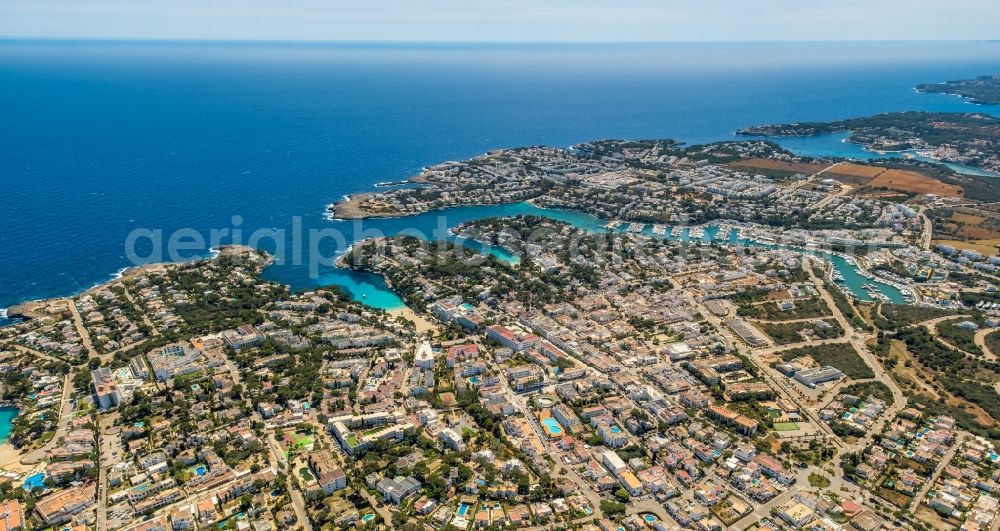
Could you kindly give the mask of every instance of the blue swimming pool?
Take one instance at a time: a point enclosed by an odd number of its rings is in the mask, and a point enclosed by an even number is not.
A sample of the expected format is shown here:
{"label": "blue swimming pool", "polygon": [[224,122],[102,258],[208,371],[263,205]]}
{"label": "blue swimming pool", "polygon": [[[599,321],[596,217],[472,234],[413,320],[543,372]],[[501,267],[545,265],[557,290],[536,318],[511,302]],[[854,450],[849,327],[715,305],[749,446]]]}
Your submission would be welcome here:
{"label": "blue swimming pool", "polygon": [[622,432],[621,428],[616,425],[612,425],[610,429],[612,433],[620,433]]}
{"label": "blue swimming pool", "polygon": [[198,466],[195,471],[198,476],[204,476],[206,472],[206,468],[203,466]]}
{"label": "blue swimming pool", "polygon": [[469,503],[462,502],[459,507],[458,512],[458,516],[463,517],[466,515],[470,507]]}
{"label": "blue swimming pool", "polygon": [[44,482],[45,474],[40,472],[30,476],[26,478],[23,484],[23,489],[29,492],[36,488],[40,488],[44,489],[45,487]]}
{"label": "blue swimming pool", "polygon": [[556,419],[552,417],[549,417],[542,420],[542,422],[548,430],[550,434],[555,435],[560,435],[564,432],[562,428]]}

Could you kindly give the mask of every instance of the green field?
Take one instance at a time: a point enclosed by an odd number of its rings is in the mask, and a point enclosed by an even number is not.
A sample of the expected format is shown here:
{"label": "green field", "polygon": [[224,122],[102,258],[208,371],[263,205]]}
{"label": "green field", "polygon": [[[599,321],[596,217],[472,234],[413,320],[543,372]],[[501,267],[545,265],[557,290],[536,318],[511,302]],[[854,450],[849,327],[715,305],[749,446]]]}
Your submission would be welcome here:
{"label": "green field", "polygon": [[785,431],[794,431],[799,429],[799,427],[796,423],[792,422],[778,422],[773,424],[773,429],[780,432]]}

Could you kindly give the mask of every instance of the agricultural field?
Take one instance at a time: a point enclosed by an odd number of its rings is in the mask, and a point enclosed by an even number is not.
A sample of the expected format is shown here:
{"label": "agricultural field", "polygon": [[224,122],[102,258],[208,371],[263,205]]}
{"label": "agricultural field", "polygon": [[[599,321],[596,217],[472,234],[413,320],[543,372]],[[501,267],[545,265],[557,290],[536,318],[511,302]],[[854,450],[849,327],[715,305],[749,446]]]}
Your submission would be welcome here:
{"label": "agricultural field", "polygon": [[933,245],[947,245],[960,250],[970,250],[978,252],[985,256],[996,256],[1000,250],[997,246],[1000,246],[1000,239],[979,240],[969,241],[942,239],[934,239],[932,242]]}
{"label": "agricultural field", "polygon": [[986,217],[956,211],[952,213],[950,220],[957,222],[956,223],[972,225],[978,225],[989,219]]}
{"label": "agricultural field", "polygon": [[934,238],[933,243],[947,245],[963,250],[973,250],[987,256],[994,256],[998,254],[998,245],[1000,245],[1000,214],[985,209],[975,208],[956,208],[931,210],[929,214],[934,226]]}
{"label": "agricultural field", "polygon": [[839,180],[844,176],[855,181],[853,182],[845,182],[845,184],[866,184],[886,169],[882,167],[850,163],[846,163],[839,165],[828,173],[830,177]]}
{"label": "agricultural field", "polygon": [[898,191],[920,194],[931,194],[946,197],[960,197],[964,194],[962,187],[956,185],[948,184],[916,172],[892,169],[886,169],[880,173],[867,184],[872,188],[885,188]]}
{"label": "agricultural field", "polygon": [[790,176],[798,174],[806,176],[810,176],[830,166],[825,164],[816,164],[797,162],[788,162],[769,159],[757,158],[752,158],[734,162],[728,165],[739,170],[754,170],[764,174],[770,174],[775,173]]}

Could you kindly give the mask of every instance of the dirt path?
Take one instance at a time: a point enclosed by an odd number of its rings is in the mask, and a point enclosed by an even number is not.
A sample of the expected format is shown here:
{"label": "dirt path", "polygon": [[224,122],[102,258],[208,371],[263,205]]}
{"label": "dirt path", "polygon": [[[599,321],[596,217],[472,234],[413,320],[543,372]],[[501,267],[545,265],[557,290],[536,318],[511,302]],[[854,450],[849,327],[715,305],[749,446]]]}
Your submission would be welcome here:
{"label": "dirt path", "polygon": [[991,351],[986,344],[985,339],[989,334],[1000,330],[1000,328],[985,328],[979,330],[974,337],[975,344],[981,349],[984,354],[984,358],[991,361],[998,361],[997,354]]}

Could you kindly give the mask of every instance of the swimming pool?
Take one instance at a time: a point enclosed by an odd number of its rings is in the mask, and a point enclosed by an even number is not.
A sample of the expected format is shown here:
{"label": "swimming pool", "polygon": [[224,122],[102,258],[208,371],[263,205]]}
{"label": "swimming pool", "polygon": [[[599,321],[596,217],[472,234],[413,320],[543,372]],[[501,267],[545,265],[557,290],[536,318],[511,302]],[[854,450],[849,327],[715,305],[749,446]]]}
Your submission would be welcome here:
{"label": "swimming pool", "polygon": [[612,425],[610,429],[611,432],[614,433],[620,433],[622,432],[621,428],[616,425]]}
{"label": "swimming pool", "polygon": [[45,474],[40,472],[30,476],[26,478],[23,484],[23,489],[29,492],[36,488],[40,488],[44,489],[45,487],[44,482]]}
{"label": "swimming pool", "polygon": [[375,514],[373,513],[366,513],[362,518],[362,520],[366,523],[370,522],[375,519]]}
{"label": "swimming pool", "polygon": [[549,434],[555,436],[561,435],[563,433],[563,429],[555,418],[551,417],[543,418],[542,422],[545,426]]}
{"label": "swimming pool", "polygon": [[652,514],[647,514],[643,516],[644,520],[648,522],[648,523],[652,523],[656,521],[656,517]]}
{"label": "swimming pool", "polygon": [[462,502],[459,507],[458,512],[458,516],[463,517],[466,515],[470,507],[469,503]]}
{"label": "swimming pool", "polygon": [[203,466],[199,466],[195,469],[195,473],[199,476],[203,476],[206,472],[206,468]]}

